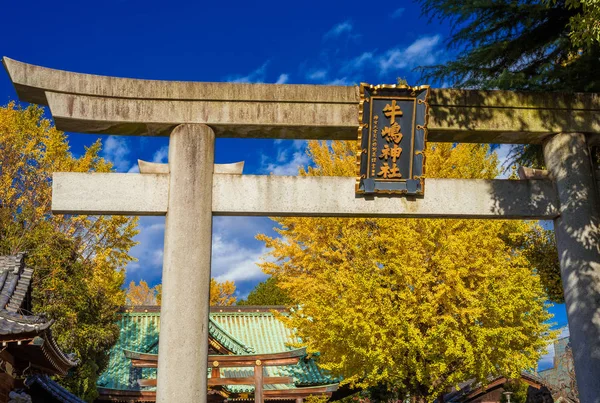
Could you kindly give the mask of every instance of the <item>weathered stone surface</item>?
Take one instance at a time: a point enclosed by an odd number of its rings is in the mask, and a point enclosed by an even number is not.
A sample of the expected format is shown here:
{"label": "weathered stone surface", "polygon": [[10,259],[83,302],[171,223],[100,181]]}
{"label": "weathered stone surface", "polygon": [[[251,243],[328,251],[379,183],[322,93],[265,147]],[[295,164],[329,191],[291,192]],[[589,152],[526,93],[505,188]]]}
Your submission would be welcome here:
{"label": "weathered stone surface", "polygon": [[79,211],[88,214],[117,214],[124,215],[165,215],[167,210],[169,179],[168,175],[142,175],[134,173],[77,173],[53,172],[52,208],[53,214],[69,214]]}
{"label": "weathered stone surface", "polygon": [[138,159],[138,165],[139,173],[144,174],[169,174],[169,167],[168,163],[160,163],[150,162]]}
{"label": "weathered stone surface", "polygon": [[[521,181],[495,180],[427,179],[425,197],[421,199],[393,198],[378,197],[373,199],[357,198],[354,194],[355,179],[346,177],[304,177],[233,175],[214,174],[213,179],[213,193],[212,210],[214,215],[306,216],[395,217],[440,217],[444,216],[471,218],[532,218],[554,219],[558,214],[558,203],[552,181],[540,180]],[[91,214],[110,214],[163,215],[167,212],[168,175],[56,173],[54,177],[53,206],[54,213]]]}
{"label": "weathered stone surface", "polygon": [[546,170],[532,168],[520,166],[517,171],[520,179],[524,180],[531,179],[550,179],[550,173]]}
{"label": "weathered stone surface", "polygon": [[214,128],[216,135],[220,137],[295,138],[342,138],[349,137],[357,138],[358,114],[358,103],[352,104],[305,102],[203,101],[159,100],[147,100],[116,98],[107,98],[55,93],[47,93],[48,102],[57,127],[62,130],[86,133],[104,133],[136,135],[168,135],[177,124],[207,124]]}
{"label": "weathered stone surface", "polygon": [[600,94],[590,93],[562,93],[556,92],[552,93],[524,92],[489,90],[473,90],[453,89],[450,88],[446,89],[435,89],[431,90],[430,105],[452,105],[456,107],[518,108],[525,109],[554,109],[585,110],[600,110]]}
{"label": "weathered stone surface", "polygon": [[[4,58],[3,61],[21,100],[43,104],[49,104],[58,128],[67,131],[138,135],[167,135],[179,124],[208,124],[218,137],[231,137],[356,140],[359,93],[357,87],[300,85],[182,82],[129,79],[73,73],[31,65]],[[478,91],[443,89],[433,89],[430,98],[429,140],[447,142],[502,143],[539,143],[550,134],[569,131],[600,133],[600,96],[596,94],[542,94],[499,91]]]}
{"label": "weathered stone surface", "polygon": [[340,217],[431,217],[496,218],[546,218],[555,217],[558,211],[558,204],[551,181],[473,180],[449,179],[426,179],[424,198],[388,197],[367,198],[355,196],[355,178],[337,177],[307,177],[249,176],[215,176],[213,187],[213,211],[215,215],[243,215]]}
{"label": "weathered stone surface", "polygon": [[[169,165],[166,163],[157,163],[144,161],[138,159],[138,165],[140,173],[145,174],[169,174]],[[239,162],[226,164],[214,164],[214,174],[225,174],[240,175],[243,173],[244,161]]]}
{"label": "weathered stone surface", "polygon": [[[428,137],[430,141],[476,143],[519,144],[540,144],[548,135],[566,130],[600,134],[600,110],[548,109],[510,107],[465,107],[446,105],[432,105],[430,111],[430,119],[429,123],[430,133]],[[550,94],[543,95],[539,94],[540,98],[554,96]]]}
{"label": "weathered stone surface", "polygon": [[162,295],[157,378],[157,403],[188,402],[207,402],[207,375],[209,304],[212,236],[212,190],[214,145],[215,135],[209,127],[198,125],[183,125],[176,128],[170,138],[169,151],[169,205],[166,219],[162,282]]}
{"label": "weathered stone surface", "polygon": [[[48,92],[47,97],[57,127],[62,130],[85,133],[112,133],[131,135],[147,135],[166,136],[179,123],[211,125],[218,137],[356,140],[357,136],[358,104],[338,103],[207,101],[152,100],[105,98]],[[547,135],[567,129],[590,133],[600,133],[600,110],[560,110],[508,107],[468,107],[448,105],[432,105],[429,114],[429,140],[442,142],[493,143],[528,143],[539,144]]]}
{"label": "weathered stone surface", "polygon": [[[307,102],[356,104],[360,98],[356,86],[293,85],[206,82],[190,82],[159,80],[144,80],[76,73],[28,64],[4,57],[3,63],[18,91],[19,97],[28,102],[46,104],[44,91],[106,97],[163,100],[200,100],[213,101],[217,100]],[[458,107],[513,107],[533,109],[553,109],[600,110],[600,94],[580,93],[576,94],[562,93],[543,94],[506,91],[494,91],[447,89],[432,89],[430,100],[431,105],[452,105]]]}
{"label": "weathered stone surface", "polygon": [[244,160],[239,162],[226,164],[214,164],[214,174],[235,175],[243,175],[243,169],[245,164]]}
{"label": "weathered stone surface", "polygon": [[544,143],[544,154],[548,170],[555,181],[560,203],[560,215],[553,221],[561,270],[561,275],[565,299],[579,395],[581,403],[600,403],[600,324],[600,210],[595,181],[585,136],[579,133],[563,134],[554,135]]}
{"label": "weathered stone surface", "polygon": [[327,86],[325,91],[322,85],[292,85],[207,82],[190,82],[159,80],[144,80],[76,73],[48,68],[20,62],[4,56],[3,63],[10,76],[19,96],[23,101],[47,105],[45,91],[106,97],[143,99],[202,100],[212,101],[225,100],[251,101],[316,102],[351,103],[355,105],[358,101],[358,89],[352,86]]}

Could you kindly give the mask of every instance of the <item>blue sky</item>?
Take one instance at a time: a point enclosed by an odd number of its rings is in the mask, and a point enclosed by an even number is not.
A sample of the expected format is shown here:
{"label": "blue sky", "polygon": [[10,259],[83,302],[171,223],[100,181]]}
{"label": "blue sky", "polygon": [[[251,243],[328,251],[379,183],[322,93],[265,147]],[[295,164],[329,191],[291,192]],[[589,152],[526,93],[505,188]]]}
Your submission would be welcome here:
{"label": "blue sky", "polygon": [[[364,81],[374,83],[394,83],[397,77],[406,78],[411,85],[426,84],[441,86],[446,83],[423,83],[413,69],[418,66],[442,63],[450,56],[444,45],[451,28],[447,24],[422,17],[419,5],[408,1],[369,3],[354,1],[253,2],[229,1],[224,2],[132,0],[106,0],[98,3],[66,0],[52,2],[33,0],[25,2],[8,2],[1,6],[0,21],[4,38],[0,45],[0,55],[30,63],[63,70],[124,77],[168,80],[303,83],[350,85]],[[237,217],[216,217],[214,221],[212,274],[219,280],[235,280],[241,297],[265,277],[255,264],[264,252],[263,244],[253,238],[257,232],[272,234],[273,223],[267,218]],[[245,174],[296,174],[298,166],[308,164],[304,142],[237,139],[217,139],[215,160],[218,164],[246,160]],[[135,172],[137,158],[166,163],[168,138],[97,136],[69,133],[73,154],[79,154],[99,137],[104,139],[104,156],[113,161],[118,172]],[[153,284],[160,282],[164,225],[164,217],[142,217],[140,221],[140,244],[131,252],[140,260],[127,267],[127,281],[144,279]],[[0,72],[0,105],[17,98],[7,75]],[[553,309],[558,325],[566,324],[564,307],[558,306]]]}

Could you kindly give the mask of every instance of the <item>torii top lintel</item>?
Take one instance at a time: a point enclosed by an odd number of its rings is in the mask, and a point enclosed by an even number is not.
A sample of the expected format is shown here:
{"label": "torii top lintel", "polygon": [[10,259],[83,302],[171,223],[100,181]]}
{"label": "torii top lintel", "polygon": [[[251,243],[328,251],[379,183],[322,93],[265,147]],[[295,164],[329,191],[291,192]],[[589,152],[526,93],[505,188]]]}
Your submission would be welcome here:
{"label": "torii top lintel", "polygon": [[[357,86],[296,85],[189,82],[133,79],[75,73],[22,63],[5,57],[3,63],[14,85],[20,100],[49,106],[57,127],[62,130],[85,133],[135,135],[168,135],[178,124],[207,124],[214,130],[217,137],[232,137],[354,140],[357,136],[359,92]],[[546,94],[445,89],[431,90],[429,126],[429,141],[492,143],[539,143],[549,134],[560,132],[600,133],[600,94]]]}

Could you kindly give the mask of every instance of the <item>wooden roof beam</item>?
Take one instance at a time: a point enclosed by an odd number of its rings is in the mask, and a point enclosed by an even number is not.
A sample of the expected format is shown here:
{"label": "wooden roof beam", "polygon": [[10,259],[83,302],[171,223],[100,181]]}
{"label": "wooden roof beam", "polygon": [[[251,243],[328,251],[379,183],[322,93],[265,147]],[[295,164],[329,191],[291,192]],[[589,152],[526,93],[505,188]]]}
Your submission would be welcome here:
{"label": "wooden roof beam", "polygon": [[[306,348],[302,348],[284,352],[267,354],[237,355],[208,355],[208,367],[230,368],[231,367],[253,367],[257,365],[264,366],[274,366],[293,365],[297,363],[300,359],[306,355]],[[133,367],[144,368],[156,368],[158,361],[158,354],[141,353],[127,350],[124,351],[125,356],[130,359]]]}

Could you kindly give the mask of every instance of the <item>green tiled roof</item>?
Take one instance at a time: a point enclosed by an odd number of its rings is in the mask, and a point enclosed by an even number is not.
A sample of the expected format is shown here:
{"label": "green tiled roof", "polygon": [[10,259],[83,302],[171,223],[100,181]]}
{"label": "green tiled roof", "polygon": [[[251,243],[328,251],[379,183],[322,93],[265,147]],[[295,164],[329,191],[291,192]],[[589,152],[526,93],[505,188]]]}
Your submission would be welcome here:
{"label": "green tiled roof", "polygon": [[222,310],[224,312],[211,312],[211,319],[222,327],[231,336],[254,348],[257,354],[282,352],[293,349],[288,343],[296,341],[294,337],[293,332],[289,329],[270,312],[239,312]]}
{"label": "green tiled roof", "polygon": [[[238,311],[231,308],[216,309],[210,313],[209,335],[236,355],[272,353],[287,351],[293,349],[289,344],[296,341],[292,331],[288,329],[267,309],[257,309],[258,312]],[[110,360],[107,370],[99,377],[98,386],[106,389],[137,390],[141,389],[137,383],[138,379],[152,379],[156,377],[156,369],[144,368],[133,368],[129,359],[125,357],[123,350],[158,354],[158,334],[160,326],[160,313],[155,309],[138,309],[133,312],[129,311],[123,313],[118,323],[121,329],[120,339],[110,352]],[[337,381],[320,370],[313,359],[303,359],[296,365],[281,367],[265,367],[265,376],[290,376],[294,378],[294,385],[265,385],[264,389],[289,389],[298,386],[308,386],[330,384]],[[247,368],[221,368],[221,377],[244,377],[252,375],[252,370]],[[232,393],[245,393],[253,391],[254,387],[243,385],[227,386]],[[143,390],[152,390],[152,388],[143,388]]]}
{"label": "green tiled roof", "polygon": [[[270,312],[234,312],[225,310],[221,312],[211,312],[211,319],[217,323],[228,333],[245,344],[253,347],[257,354],[282,352],[295,349],[288,344],[296,341],[293,331],[289,329]],[[297,365],[280,367],[265,367],[265,376],[290,376],[294,378],[296,386],[308,386],[335,383],[336,381],[319,369],[313,359],[301,360]],[[242,377],[251,376],[253,371],[246,368],[228,369],[220,369],[223,377]],[[240,393],[251,392],[255,388],[244,385],[228,386],[233,393]],[[288,389],[291,385],[265,385],[263,389]]]}
{"label": "green tiled roof", "polygon": [[255,353],[255,350],[251,347],[249,347],[241,342],[230,334],[220,326],[218,322],[213,319],[212,313],[209,322],[209,334],[222,345],[230,351],[237,355],[244,354]]}
{"label": "green tiled roof", "polygon": [[123,354],[123,349],[133,350],[150,353],[158,353],[158,334],[160,327],[160,312],[124,312],[118,322],[120,329],[120,336],[119,340],[111,350],[108,367],[99,378],[97,383],[99,387],[110,389],[131,390],[140,390],[137,379],[150,379],[156,377],[156,369],[141,368],[132,368],[131,363]]}

